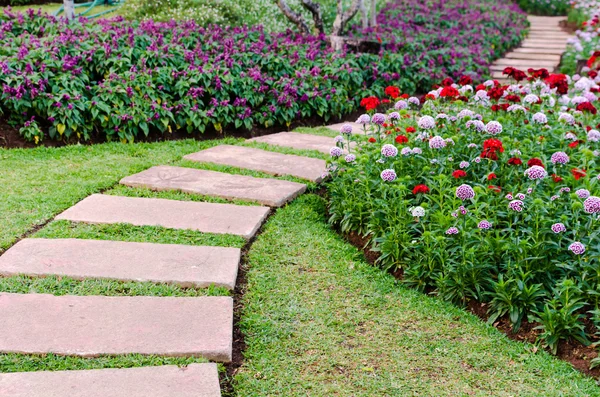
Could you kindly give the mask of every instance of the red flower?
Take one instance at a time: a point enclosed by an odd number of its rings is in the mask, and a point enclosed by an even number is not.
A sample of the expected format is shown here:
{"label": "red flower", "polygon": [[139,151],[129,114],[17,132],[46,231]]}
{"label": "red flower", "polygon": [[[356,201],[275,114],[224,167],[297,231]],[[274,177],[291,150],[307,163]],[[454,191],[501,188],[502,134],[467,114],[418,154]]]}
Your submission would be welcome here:
{"label": "red flower", "polygon": [[552,178],[555,183],[558,183],[563,181],[563,178],[562,178],[556,174],[551,174]]}
{"label": "red flower", "polygon": [[408,99],[410,97],[409,94],[402,94],[401,97],[403,99]]}
{"label": "red flower", "polygon": [[442,84],[442,86],[446,87],[450,86],[454,83],[452,79],[451,78],[447,78],[443,80],[441,84]]}
{"label": "red flower", "polygon": [[505,88],[500,86],[498,86],[492,88],[487,91],[488,96],[492,98],[493,99],[498,100],[503,97],[504,91],[505,93]]}
{"label": "red flower", "polygon": [[508,67],[504,69],[502,73],[505,74],[514,79],[518,82],[523,80],[527,78],[527,75],[522,71],[518,69],[512,67]]}
{"label": "red flower", "polygon": [[371,143],[375,143],[376,141],[377,140],[373,137],[371,137],[367,140]]}
{"label": "red flower", "polygon": [[545,79],[549,77],[550,75],[548,70],[544,68],[538,69],[537,70],[532,68],[530,68],[529,70],[528,68],[528,72],[535,80],[535,78],[540,79]]}
{"label": "red flower", "polygon": [[399,88],[392,86],[387,86],[384,91],[385,95],[386,95],[394,99],[398,98],[400,96],[400,92]]}
{"label": "red flower", "polygon": [[544,81],[552,88],[557,88],[557,92],[562,95],[567,94],[568,90],[568,84],[566,75],[562,74],[552,74]]}
{"label": "red flower", "polygon": [[488,181],[498,178],[496,174],[494,173],[490,173],[487,177],[487,179]]}
{"label": "red flower", "polygon": [[[426,94],[424,98],[424,100],[434,100],[437,98],[432,94]],[[423,100],[422,102],[424,102]]]}
{"label": "red flower", "polygon": [[408,127],[406,127],[406,132],[408,133],[412,133],[416,132],[416,129],[414,127],[410,126]]}
{"label": "red flower", "polygon": [[530,167],[534,166],[535,165],[545,168],[545,167],[540,159],[536,158],[532,158],[527,162],[527,166]]}
{"label": "red flower", "polygon": [[486,86],[482,84],[479,84],[478,86],[477,84],[476,91],[485,90],[486,90]]}
{"label": "red flower", "polygon": [[399,144],[400,144],[408,142],[408,138],[406,136],[402,135],[398,135],[397,137],[396,135],[395,142]]}
{"label": "red flower", "polygon": [[466,172],[462,170],[455,170],[452,174],[453,177],[458,179],[459,178],[466,177]]}
{"label": "red flower", "polygon": [[598,72],[597,72],[593,70],[592,70],[588,72],[588,76],[589,78],[594,79],[598,76]]}
{"label": "red flower", "polygon": [[586,170],[584,169],[579,169],[575,168],[571,170],[571,172],[576,180],[578,180],[581,178],[586,176]]}
{"label": "red flower", "polygon": [[440,93],[441,98],[442,97],[445,97],[454,98],[459,96],[460,94],[458,90],[450,86],[445,86]]}
{"label": "red flower", "polygon": [[489,184],[488,189],[489,189],[495,192],[500,193],[502,190],[500,186],[490,185]]}
{"label": "red flower", "polygon": [[578,140],[571,142],[568,146],[569,148],[573,148],[577,147],[580,143],[583,143],[583,141],[579,140]]}
{"label": "red flower", "polygon": [[498,156],[497,153],[500,152],[500,153],[505,152],[501,141],[497,139],[491,138],[484,141],[483,150],[480,156],[482,158],[487,158],[493,160],[498,160]]}
{"label": "red flower", "polygon": [[512,157],[514,158],[510,158],[507,163],[510,165],[522,165],[522,160],[520,158]]}
{"label": "red flower", "polygon": [[416,195],[416,194],[420,193],[425,194],[429,192],[429,188],[425,185],[424,184],[420,184],[415,186],[412,192]]}
{"label": "red flower", "polygon": [[360,106],[364,107],[366,111],[372,110],[377,108],[377,107],[380,103],[379,99],[373,96],[365,98],[363,98],[360,103]]}
{"label": "red flower", "polygon": [[595,115],[597,114],[597,110],[592,103],[588,102],[582,102],[576,106],[576,110],[578,111],[587,112],[592,114]]}
{"label": "red flower", "polygon": [[510,94],[512,95],[507,95],[505,98],[507,101],[512,102],[518,103],[522,101],[518,95]]}
{"label": "red flower", "polygon": [[466,75],[462,75],[459,80],[459,84],[463,86],[465,85],[469,85],[473,83],[473,81],[471,77]]}

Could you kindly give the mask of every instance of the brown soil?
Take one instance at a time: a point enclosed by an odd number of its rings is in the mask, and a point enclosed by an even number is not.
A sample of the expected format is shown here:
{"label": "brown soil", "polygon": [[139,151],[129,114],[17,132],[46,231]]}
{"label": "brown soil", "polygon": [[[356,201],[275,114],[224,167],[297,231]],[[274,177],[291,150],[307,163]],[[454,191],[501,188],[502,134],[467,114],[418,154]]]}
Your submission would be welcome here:
{"label": "brown soil", "polygon": [[[563,341],[559,342],[557,357],[570,363],[574,368],[587,375],[600,379],[600,367],[589,369],[591,360],[598,357],[598,351],[592,346],[586,346],[574,340],[572,341]],[[539,325],[539,323],[523,321],[518,331],[513,334],[511,322],[506,315],[496,321],[493,326],[505,334],[511,339],[517,341],[530,343],[535,345],[541,330],[534,329]],[[374,264],[380,253],[372,251],[367,246],[369,239],[361,236],[354,232],[343,234],[343,236],[346,240],[358,248],[363,252],[368,263]],[[485,322],[489,319],[488,310],[488,304],[475,301],[469,301],[466,306],[466,310],[475,315]],[[403,268],[389,271],[397,279],[402,280],[403,276]],[[589,335],[594,333],[591,321],[586,320],[586,330]],[[600,341],[600,337],[593,337],[591,342],[596,342]],[[537,344],[534,348],[535,353],[538,349]]]}
{"label": "brown soil", "polygon": [[579,28],[579,26],[575,23],[569,22],[566,19],[561,21],[560,22],[559,24],[563,31],[564,31],[570,34],[574,34]]}

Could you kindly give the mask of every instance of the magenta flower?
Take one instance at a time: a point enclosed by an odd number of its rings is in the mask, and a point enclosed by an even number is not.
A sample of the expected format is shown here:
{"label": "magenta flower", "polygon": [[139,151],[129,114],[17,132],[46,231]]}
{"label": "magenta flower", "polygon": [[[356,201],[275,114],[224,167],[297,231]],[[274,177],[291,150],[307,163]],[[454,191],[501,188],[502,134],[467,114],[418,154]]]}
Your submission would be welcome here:
{"label": "magenta flower", "polygon": [[517,212],[522,212],[524,208],[524,202],[520,200],[514,200],[510,202],[508,206],[509,208],[510,209]]}
{"label": "magenta flower", "polygon": [[459,230],[455,227],[450,227],[450,228],[446,230],[445,234],[450,235],[455,235],[459,233]]}
{"label": "magenta flower", "polygon": [[471,199],[475,197],[475,193],[472,187],[466,184],[463,184],[458,187],[457,188],[455,193],[457,198],[458,198],[464,201],[464,200]]}
{"label": "magenta flower", "polygon": [[383,170],[380,175],[381,179],[387,182],[391,182],[395,180],[397,177],[396,172],[392,169],[385,169],[387,170]]}
{"label": "magenta flower", "polygon": [[575,193],[578,197],[582,199],[586,199],[586,198],[590,197],[590,194],[589,190],[585,189],[578,189]]}
{"label": "magenta flower", "polygon": [[341,148],[337,147],[332,147],[330,150],[330,155],[333,157],[339,157],[343,154],[343,150]]}
{"label": "magenta flower", "polygon": [[442,137],[438,136],[433,136],[429,141],[429,147],[433,149],[440,149],[445,147],[447,143],[446,142]]}
{"label": "magenta flower", "polygon": [[546,170],[542,167],[537,165],[533,165],[533,166],[527,169],[524,173],[529,179],[534,180],[541,180],[547,177],[548,174]]}
{"label": "magenta flower", "polygon": [[580,242],[575,242],[571,244],[570,244],[568,248],[568,249],[576,255],[582,255],[586,250],[585,246]]}
{"label": "magenta flower", "polygon": [[351,134],[353,129],[351,124],[346,123],[341,127],[340,132],[344,134]]}
{"label": "magenta flower", "polygon": [[569,162],[569,156],[564,152],[556,152],[552,154],[551,158],[551,162],[554,164],[565,164]]}
{"label": "magenta flower", "polygon": [[490,222],[486,220],[479,221],[478,228],[482,230],[486,230],[492,228],[492,224]]}
{"label": "magenta flower", "polygon": [[381,149],[381,154],[385,157],[394,157],[398,155],[398,149],[393,145],[389,144],[385,144]]}
{"label": "magenta flower", "polygon": [[556,223],[551,226],[551,230],[556,234],[567,231],[565,225],[562,223]]}
{"label": "magenta flower", "polygon": [[386,120],[386,116],[384,114],[380,113],[375,113],[372,117],[371,122],[374,124],[380,125],[384,124]]}
{"label": "magenta flower", "polygon": [[589,196],[584,202],[584,211],[590,214],[600,213],[600,197],[593,196]]}

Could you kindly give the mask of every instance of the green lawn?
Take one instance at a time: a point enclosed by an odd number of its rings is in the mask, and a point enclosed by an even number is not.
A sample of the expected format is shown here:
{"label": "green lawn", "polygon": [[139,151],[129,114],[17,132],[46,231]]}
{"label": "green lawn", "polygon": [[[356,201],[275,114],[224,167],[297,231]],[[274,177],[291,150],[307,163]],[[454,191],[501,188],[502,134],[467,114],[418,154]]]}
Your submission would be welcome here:
{"label": "green lawn", "polygon": [[[586,378],[566,364],[545,353],[532,353],[529,346],[509,340],[496,330],[467,313],[441,301],[404,288],[390,276],[367,264],[357,249],[343,241],[325,222],[324,200],[314,194],[316,186],[311,184],[308,193],[274,214],[247,254],[248,288],[244,298],[242,326],[247,342],[246,360],[234,380],[237,396],[471,396],[600,396],[600,390],[592,379]],[[22,236],[53,238],[82,238],[243,247],[246,243],[241,237],[126,225],[87,225],[51,220],[54,216],[94,192],[143,197],[164,197],[181,200],[199,200],[196,196],[173,192],[155,192],[118,186],[120,178],[159,164],[186,166],[268,177],[264,174],[227,167],[210,166],[182,160],[182,156],[220,143],[241,144],[242,140],[226,139],[206,142],[187,140],[157,143],[125,144],[115,143],[87,146],[17,150],[0,149],[0,213],[4,214],[0,228],[0,248],[6,249]],[[81,281],[55,277],[41,279],[18,276],[0,279],[0,292],[75,294],[178,296],[220,295],[229,293],[221,289],[183,289],[173,286],[148,283],[93,280]],[[183,365],[202,360],[136,356],[104,357],[92,359],[5,354],[0,356],[0,372],[141,366],[171,363]],[[317,158],[324,155],[305,152]]]}
{"label": "green lawn", "polygon": [[[46,3],[48,4],[36,5],[26,5],[14,6],[10,7],[15,11],[23,12],[29,9],[33,9],[37,11],[39,9],[46,13],[53,13],[59,9],[64,3]],[[103,11],[114,10],[101,16],[103,18],[110,18],[119,15],[119,11],[116,7],[101,5],[96,6],[85,15],[89,16],[103,12]],[[77,15],[87,10],[87,7],[76,7],[75,11]]]}

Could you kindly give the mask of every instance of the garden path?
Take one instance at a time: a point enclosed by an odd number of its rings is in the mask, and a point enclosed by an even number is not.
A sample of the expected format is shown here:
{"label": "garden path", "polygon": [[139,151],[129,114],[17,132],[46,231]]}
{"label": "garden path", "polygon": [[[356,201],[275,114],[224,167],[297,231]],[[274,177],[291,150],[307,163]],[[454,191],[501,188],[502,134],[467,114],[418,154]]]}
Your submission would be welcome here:
{"label": "garden path", "polygon": [[530,30],[528,35],[519,47],[508,53],[502,58],[495,61],[491,66],[492,77],[502,82],[507,82],[507,77],[501,73],[506,67],[511,66],[526,71],[530,68],[538,69],[545,68],[552,72],[559,66],[561,57],[567,46],[567,40],[573,36],[563,30],[560,25],[560,21],[566,19],[563,17],[556,17],[534,16],[529,15],[528,18],[531,24]]}
{"label": "garden path", "polygon": [[[88,357],[107,355],[136,354],[167,356],[202,357],[213,363],[193,364],[182,370],[172,366],[163,366],[123,369],[12,373],[0,375],[0,397],[84,396],[163,397],[174,395],[185,397],[220,397],[219,378],[215,362],[230,362],[232,358],[234,302],[230,296],[176,297],[120,297],[0,293],[0,310],[3,320],[0,326],[0,353],[48,354]],[[55,218],[73,222],[148,225],[221,234],[236,234],[251,241],[273,208],[281,206],[305,191],[306,184],[271,178],[260,178],[182,167],[160,166],[123,178],[120,184],[157,190],[172,190],[245,202],[240,205],[92,194]],[[160,282],[200,288],[214,285],[234,290],[241,252],[238,248],[212,247],[74,239],[31,239],[21,240],[0,257],[0,274],[39,276],[56,275],[81,279],[103,279]],[[266,150],[242,146],[222,145],[185,156],[188,161],[231,166],[278,176],[291,176],[313,182],[320,182],[326,165],[323,159],[278,153],[276,147],[282,146],[319,153],[329,152],[335,141],[330,137],[284,132],[250,140],[265,144]]]}

